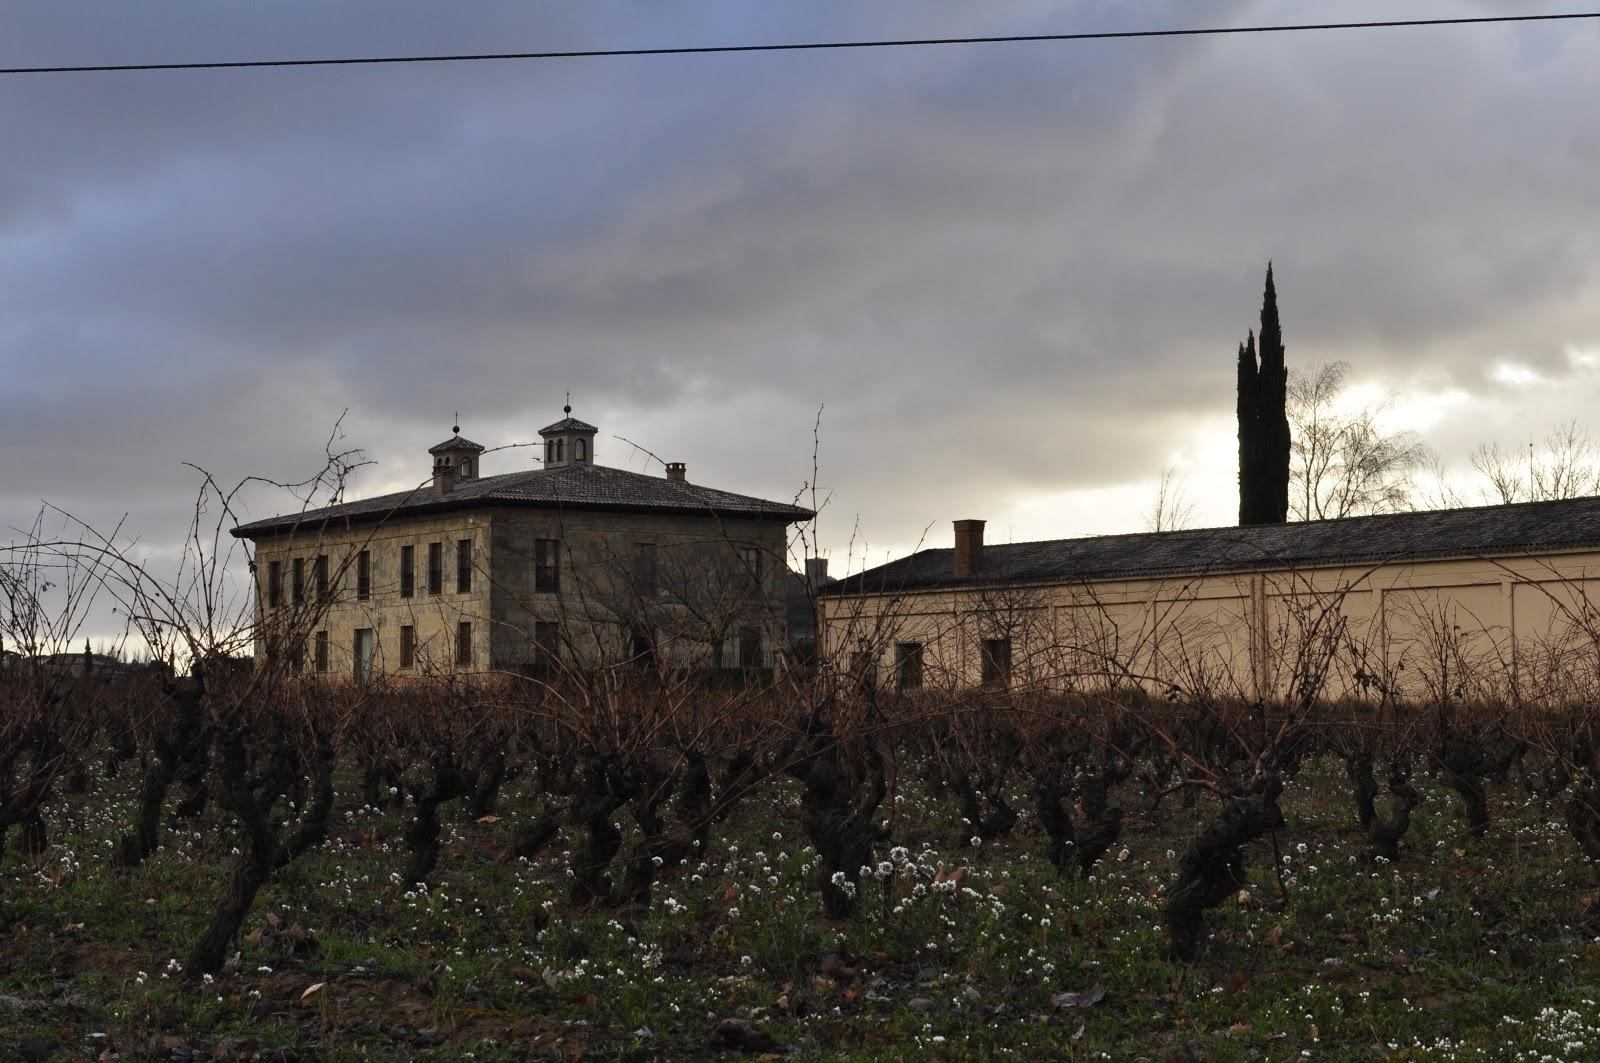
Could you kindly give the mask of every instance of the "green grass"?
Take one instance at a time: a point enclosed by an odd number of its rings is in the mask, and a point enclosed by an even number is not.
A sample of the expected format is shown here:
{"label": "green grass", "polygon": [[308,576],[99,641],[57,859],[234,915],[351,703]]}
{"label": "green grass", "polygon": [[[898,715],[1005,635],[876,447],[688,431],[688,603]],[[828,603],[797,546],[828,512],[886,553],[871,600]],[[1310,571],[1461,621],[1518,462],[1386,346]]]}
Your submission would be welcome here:
{"label": "green grass", "polygon": [[[36,863],[11,852],[0,865],[0,900],[12,929],[0,934],[0,1054],[49,1051],[54,1057],[195,1058],[284,1049],[315,1058],[637,1059],[711,1056],[716,1022],[747,1018],[793,1058],[1512,1059],[1600,1058],[1600,947],[1584,928],[1600,872],[1580,858],[1557,815],[1509,787],[1497,792],[1491,837],[1469,841],[1447,791],[1429,782],[1399,863],[1370,861],[1335,764],[1315,764],[1290,784],[1284,800],[1289,825],[1277,835],[1288,902],[1280,905],[1271,844],[1251,849],[1249,898],[1217,910],[1207,958],[1189,967],[1163,959],[1159,906],[1176,870],[1173,854],[1212,810],[1166,807],[1152,820],[1131,813],[1127,834],[1088,883],[1059,879],[1044,858],[1041,834],[1027,816],[1006,840],[972,849],[954,807],[910,789],[896,799],[893,841],[878,852],[888,874],[863,884],[858,919],[834,925],[821,919],[814,860],[794,814],[795,793],[779,785],[740,809],[704,862],[664,873],[647,913],[572,910],[561,843],[531,865],[496,858],[526,803],[513,786],[495,824],[470,823],[456,807],[432,888],[421,892],[400,884],[402,815],[340,807],[333,841],[281,874],[258,899],[234,965],[212,982],[194,986],[175,967],[203,926],[227,872],[232,839],[214,820],[169,828],[162,851],[133,873],[111,871],[106,859],[129,814],[131,777],[104,784],[97,795],[62,798],[51,810],[52,850]],[[1105,997],[1088,1007],[1055,1008],[1052,994],[1101,987]],[[936,880],[965,867],[960,886]]]}

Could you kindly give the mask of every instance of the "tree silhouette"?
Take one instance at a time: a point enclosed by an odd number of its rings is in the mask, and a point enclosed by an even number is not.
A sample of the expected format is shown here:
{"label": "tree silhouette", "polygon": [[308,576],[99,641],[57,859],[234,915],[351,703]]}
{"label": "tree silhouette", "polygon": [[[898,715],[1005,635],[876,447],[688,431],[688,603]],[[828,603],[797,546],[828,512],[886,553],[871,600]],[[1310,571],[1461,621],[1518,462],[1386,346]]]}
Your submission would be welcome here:
{"label": "tree silhouette", "polygon": [[1238,349],[1237,406],[1239,448],[1240,525],[1284,523],[1287,519],[1290,470],[1290,434],[1286,408],[1287,374],[1272,266],[1268,264],[1260,321],[1259,351],[1254,331]]}

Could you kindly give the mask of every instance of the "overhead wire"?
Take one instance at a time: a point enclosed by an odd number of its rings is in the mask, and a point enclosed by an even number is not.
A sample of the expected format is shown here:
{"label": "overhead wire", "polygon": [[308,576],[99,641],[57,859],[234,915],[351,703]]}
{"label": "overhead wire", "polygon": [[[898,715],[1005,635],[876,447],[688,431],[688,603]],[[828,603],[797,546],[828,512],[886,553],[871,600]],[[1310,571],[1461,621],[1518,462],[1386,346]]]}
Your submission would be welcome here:
{"label": "overhead wire", "polygon": [[525,60],[548,60],[882,49],[943,46],[1048,43],[1359,30],[1564,22],[1600,19],[1600,11],[1562,13],[1260,25],[1073,32],[1067,33],[889,39],[539,51],[171,62],[113,63],[0,67],[3,75],[113,73],[451,63]]}

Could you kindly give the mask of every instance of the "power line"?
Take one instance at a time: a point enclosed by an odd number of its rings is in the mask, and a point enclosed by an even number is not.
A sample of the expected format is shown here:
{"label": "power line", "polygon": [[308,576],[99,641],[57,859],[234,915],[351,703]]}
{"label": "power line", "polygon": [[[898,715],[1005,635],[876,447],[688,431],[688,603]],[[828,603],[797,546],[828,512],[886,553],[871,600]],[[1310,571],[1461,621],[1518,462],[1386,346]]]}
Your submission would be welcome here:
{"label": "power line", "polygon": [[540,60],[869,49],[964,45],[1061,42],[1280,33],[1318,31],[1455,26],[1587,20],[1600,19],[1600,11],[1555,14],[1266,25],[1019,35],[728,45],[500,53],[476,53],[326,58],[6,67],[0,69],[0,74],[50,74],[374,65],[519,60]]}

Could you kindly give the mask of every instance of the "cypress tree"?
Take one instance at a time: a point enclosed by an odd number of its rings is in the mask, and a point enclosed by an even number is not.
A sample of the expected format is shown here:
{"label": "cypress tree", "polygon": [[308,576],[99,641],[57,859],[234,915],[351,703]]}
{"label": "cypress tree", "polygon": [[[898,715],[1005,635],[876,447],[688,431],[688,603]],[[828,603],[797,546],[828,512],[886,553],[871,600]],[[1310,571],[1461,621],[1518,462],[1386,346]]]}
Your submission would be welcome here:
{"label": "cypress tree", "polygon": [[1286,407],[1287,374],[1272,266],[1269,262],[1261,311],[1259,351],[1253,330],[1238,352],[1238,390],[1237,407],[1239,450],[1240,525],[1285,523],[1287,519],[1290,460],[1290,436]]}
{"label": "cypress tree", "polygon": [[1239,454],[1239,524],[1244,525],[1258,523],[1256,516],[1259,476],[1259,392],[1254,335],[1252,330],[1246,343],[1240,343],[1238,350],[1237,375],[1237,411]]}
{"label": "cypress tree", "polygon": [[1286,409],[1287,371],[1272,268],[1270,261],[1266,277],[1260,323],[1259,369],[1261,441],[1262,519],[1269,523],[1285,523],[1287,519],[1291,448],[1290,432]]}

